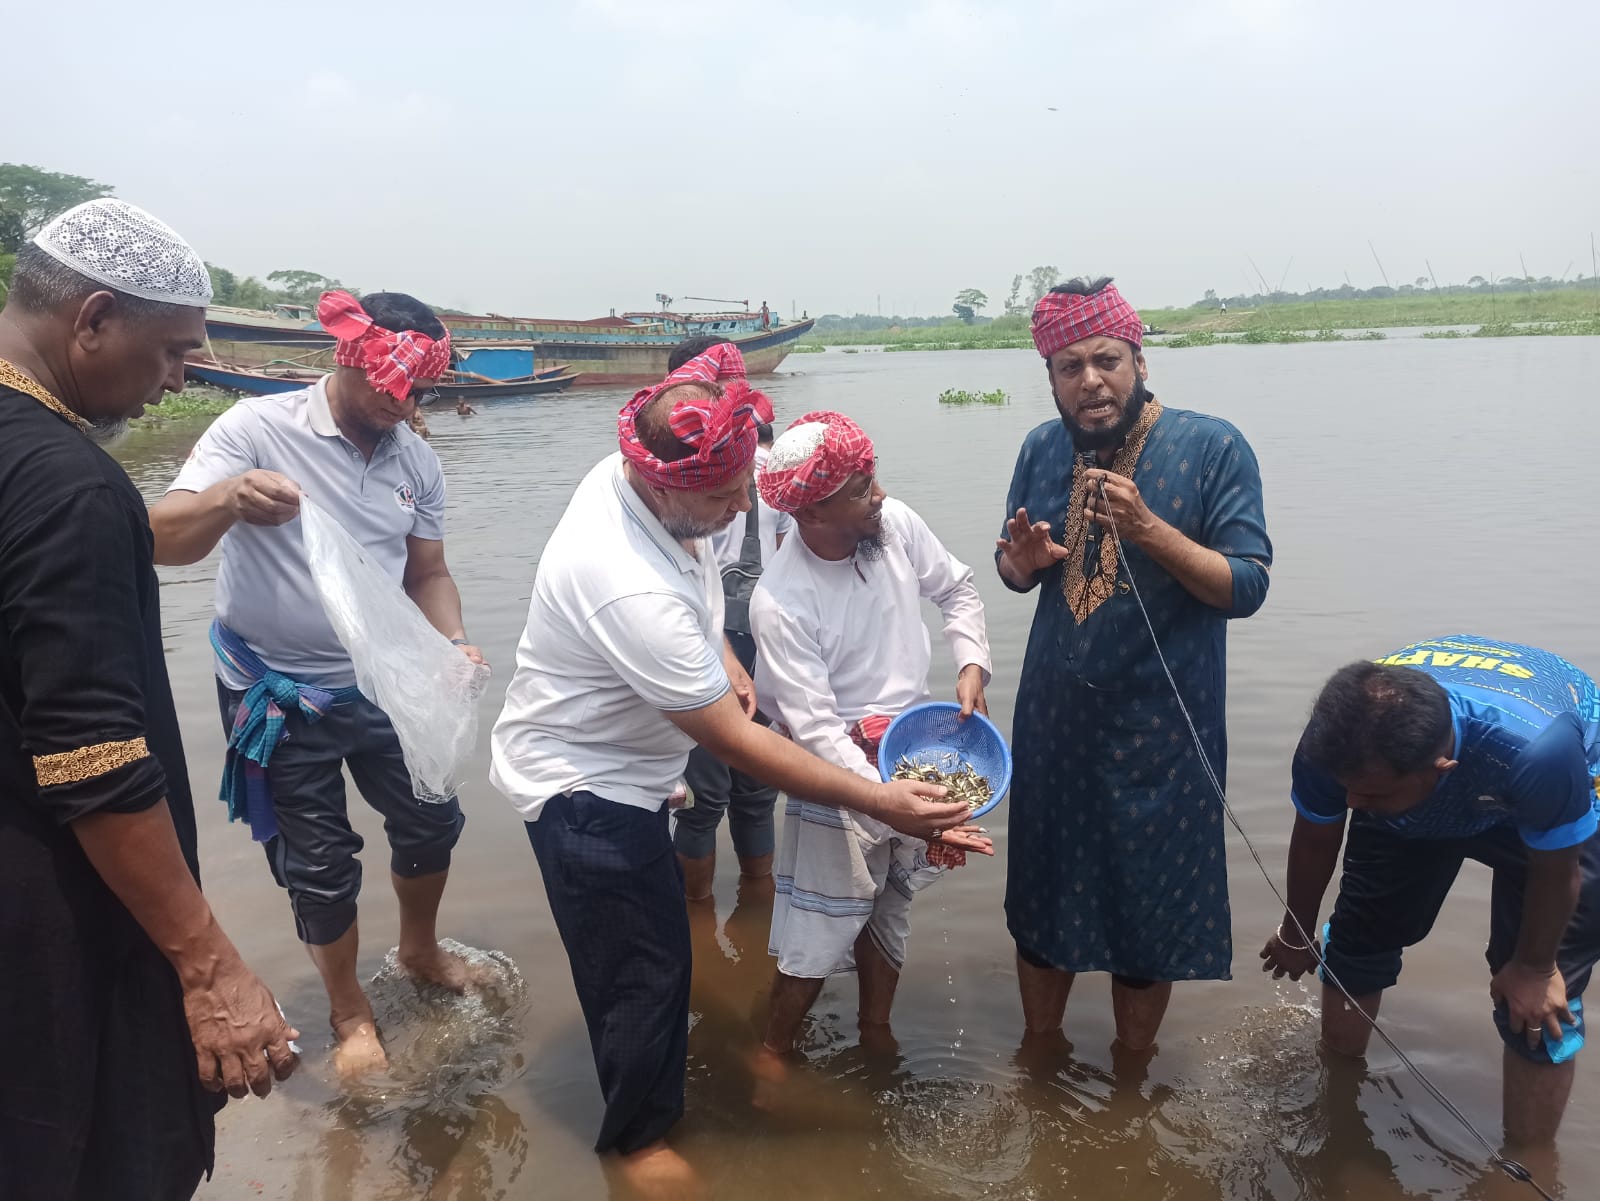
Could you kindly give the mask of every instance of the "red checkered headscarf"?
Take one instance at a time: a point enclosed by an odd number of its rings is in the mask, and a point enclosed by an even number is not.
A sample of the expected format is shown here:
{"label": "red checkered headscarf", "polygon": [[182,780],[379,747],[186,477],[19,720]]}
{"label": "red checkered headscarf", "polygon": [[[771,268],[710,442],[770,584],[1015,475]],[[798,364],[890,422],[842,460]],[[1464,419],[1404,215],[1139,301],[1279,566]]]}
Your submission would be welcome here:
{"label": "red checkered headscarf", "polygon": [[1033,311],[1031,330],[1034,342],[1040,354],[1048,360],[1055,352],[1069,345],[1097,335],[1114,337],[1130,344],[1137,349],[1142,346],[1143,324],[1137,313],[1109,282],[1100,291],[1088,296],[1047,291]]}
{"label": "red checkered headscarf", "polygon": [[336,337],[335,362],[340,366],[361,368],[372,386],[398,400],[406,400],[416,379],[437,379],[448,369],[451,361],[449,336],[436,340],[421,332],[411,331],[394,332],[377,325],[354,296],[344,291],[330,291],[321,296],[317,310],[318,320],[326,331]]}
{"label": "red checkered headscarf", "polygon": [[876,454],[871,440],[853,420],[837,412],[818,411],[801,416],[777,439],[757,481],[761,498],[773,509],[789,513],[832,496],[857,472],[873,472]]}
{"label": "red checkered headscarf", "polygon": [[[748,386],[742,355],[731,342],[715,345],[667,376],[660,384],[638,391],[619,413],[618,432],[621,451],[647,481],[655,486],[684,491],[705,491],[721,486],[751,465],[757,444],[757,398],[771,411],[765,397]],[[636,427],[637,416],[654,400],[670,389],[690,382],[722,390],[719,397],[687,397],[674,404],[667,422],[675,436],[695,453],[670,463],[657,458],[640,440]]]}

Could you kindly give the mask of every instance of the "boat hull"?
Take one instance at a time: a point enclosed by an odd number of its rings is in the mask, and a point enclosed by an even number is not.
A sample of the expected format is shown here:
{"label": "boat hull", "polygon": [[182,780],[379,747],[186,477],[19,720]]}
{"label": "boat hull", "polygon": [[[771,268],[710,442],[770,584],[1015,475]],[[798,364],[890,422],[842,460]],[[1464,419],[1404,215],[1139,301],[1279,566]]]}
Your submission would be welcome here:
{"label": "boat hull", "polygon": [[[572,386],[642,386],[659,382],[668,372],[667,362],[677,342],[568,341],[520,336],[518,345],[532,344],[541,368],[563,364],[578,374]],[[212,332],[212,352],[219,358],[244,369],[290,365],[314,371],[333,370],[333,345],[326,334],[313,335],[325,340],[322,346],[308,340],[231,340]],[[775,370],[791,351],[795,342],[813,329],[814,320],[804,320],[767,331],[730,337],[743,354],[749,375],[765,375]],[[508,341],[459,339],[458,349],[499,348]]]}
{"label": "boat hull", "polygon": [[504,398],[543,395],[564,391],[578,381],[580,377],[566,372],[521,380],[490,383],[440,384],[435,389],[442,398],[450,400],[464,400]]}
{"label": "boat hull", "polygon": [[195,382],[221,387],[255,396],[270,395],[302,390],[314,382],[316,373],[312,373],[306,378],[281,378],[266,376],[252,372],[192,363],[185,363],[185,378]]}
{"label": "boat hull", "polygon": [[[290,379],[241,369],[236,365],[223,366],[190,362],[185,364],[186,379],[255,396],[274,395],[303,389],[314,383],[321,373],[302,373]],[[491,383],[440,384],[435,389],[443,399],[490,399],[542,395],[564,391],[579,378],[563,368],[548,370],[528,379]]]}
{"label": "boat hull", "polygon": [[[564,363],[580,374],[576,386],[644,386],[659,382],[668,372],[668,360],[676,344],[658,345],[636,345],[581,342],[565,343],[552,341],[539,343],[540,361]],[[741,350],[749,375],[771,374],[791,352],[795,342],[813,329],[814,321],[807,320],[762,333],[729,338]]]}
{"label": "boat hull", "polygon": [[206,335],[214,341],[260,343],[290,346],[333,346],[334,338],[323,330],[298,328],[286,323],[256,323],[209,317],[206,322]]}

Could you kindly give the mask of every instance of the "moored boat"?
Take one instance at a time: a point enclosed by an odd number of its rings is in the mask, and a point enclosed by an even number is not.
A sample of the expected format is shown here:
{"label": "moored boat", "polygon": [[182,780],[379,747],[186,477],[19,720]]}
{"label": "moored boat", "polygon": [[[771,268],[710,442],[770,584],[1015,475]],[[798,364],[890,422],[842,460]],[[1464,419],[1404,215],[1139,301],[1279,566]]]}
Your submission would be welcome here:
{"label": "moored boat", "polygon": [[453,373],[434,388],[443,399],[462,400],[488,399],[542,395],[564,391],[581,378],[564,364],[522,378],[499,381],[462,381],[457,378],[460,373]]}
{"label": "moored boat", "polygon": [[221,364],[185,362],[185,379],[256,396],[269,395],[299,390],[309,386],[326,373],[316,370],[268,372]]}
{"label": "moored boat", "polygon": [[[191,361],[184,364],[187,379],[255,396],[262,396],[294,391],[310,386],[327,373],[322,371],[280,367],[258,370],[238,365]],[[474,400],[541,395],[563,391],[576,381],[577,375],[563,364],[524,377],[505,380],[466,378],[460,372],[452,372],[433,389],[441,398]]]}
{"label": "moored boat", "polygon": [[768,374],[776,369],[799,339],[814,328],[813,318],[782,323],[769,313],[747,312],[690,314],[637,312],[584,321],[572,321],[441,314],[463,358],[463,365],[468,365],[473,354],[512,347],[533,351],[538,362],[563,362],[580,374],[580,385],[645,385],[663,379],[672,350],[686,338],[704,335],[723,337],[739,347],[751,375]]}
{"label": "moored boat", "polygon": [[[589,320],[553,320],[441,314],[441,319],[451,330],[458,369],[497,382],[526,379],[561,365],[571,370],[578,385],[642,385],[659,381],[667,372],[667,361],[674,347],[686,338],[706,334],[723,337],[739,346],[751,375],[770,374],[815,323],[810,318],[784,323],[763,312],[684,314],[634,313]],[[314,322],[300,323],[289,314],[242,314],[230,310],[206,320],[212,356],[244,372],[271,369],[332,370],[333,338]]]}

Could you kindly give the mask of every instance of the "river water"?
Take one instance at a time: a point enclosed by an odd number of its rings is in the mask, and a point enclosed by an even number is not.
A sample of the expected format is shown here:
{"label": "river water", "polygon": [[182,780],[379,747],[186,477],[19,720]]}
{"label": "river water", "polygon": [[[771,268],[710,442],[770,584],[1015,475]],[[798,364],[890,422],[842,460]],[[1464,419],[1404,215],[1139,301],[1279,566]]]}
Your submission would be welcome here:
{"label": "river water", "polygon": [[[1001,905],[1007,836],[1004,806],[986,819],[999,851],[920,894],[894,1021],[897,1049],[857,1046],[852,979],[829,984],[815,1013],[789,1112],[777,1119],[753,1113],[745,1064],[771,965],[764,951],[769,902],[741,897],[725,838],[714,913],[698,920],[688,1112],[675,1140],[721,1198],[1162,1198],[1533,1198],[1487,1172],[1475,1147],[1385,1049],[1374,1049],[1365,1071],[1340,1070],[1319,1058],[1311,993],[1261,976],[1255,955],[1279,913],[1239,838],[1228,831],[1236,949],[1233,981],[1178,986],[1156,1057],[1144,1068],[1113,1063],[1107,982],[1087,976],[1074,993],[1059,1054],[1019,1057],[1020,1010]],[[1151,349],[1151,386],[1166,403],[1232,419],[1259,452],[1277,560],[1265,609],[1230,632],[1230,799],[1276,876],[1290,830],[1286,766],[1312,693],[1333,667],[1426,636],[1461,630],[1546,646],[1600,672],[1600,567],[1590,495],[1600,428],[1600,340],[1578,337]],[[442,914],[441,934],[510,955],[525,975],[526,996],[508,1012],[465,1014],[432,1030],[391,986],[380,1002],[395,1025],[397,1083],[371,1095],[347,1098],[331,1082],[323,993],[259,851],[212,799],[222,751],[206,640],[215,562],[162,571],[165,639],[198,801],[206,888],[223,924],[304,1032],[304,1068],[269,1100],[232,1103],[221,1117],[217,1173],[203,1199],[609,1198],[616,1186],[589,1148],[601,1111],[587,1040],[530,850],[512,809],[487,783],[486,745],[462,801],[469,816]],[[957,555],[977,565],[994,650],[993,717],[1008,729],[1033,600],[1008,594],[987,566],[1017,448],[1027,430],[1054,416],[1040,362],[1031,352],[841,353],[793,357],[767,386],[782,424],[813,408],[838,408],[858,418],[878,443],[883,485],[920,511]],[[475,419],[442,413],[431,422],[452,491],[447,546],[472,632],[500,673],[482,704],[483,739],[500,706],[540,549],[580,475],[612,448],[620,392],[582,391],[556,398],[486,404]],[[1500,1051],[1486,994],[1487,872],[1468,865],[1429,940],[1408,954],[1404,979],[1383,1006],[1387,1028],[1479,1127],[1498,1140]],[[1600,1079],[1581,1071],[1555,1163],[1540,1162],[1575,1199],[1600,1192]],[[357,803],[354,821],[371,845],[362,918],[364,976],[378,972],[398,933],[379,821]],[[120,451],[136,481],[153,498],[173,475],[197,432],[175,426],[139,433]],[[934,401],[944,387],[1007,390],[1009,406],[947,409]],[[954,687],[936,637],[934,686]]]}

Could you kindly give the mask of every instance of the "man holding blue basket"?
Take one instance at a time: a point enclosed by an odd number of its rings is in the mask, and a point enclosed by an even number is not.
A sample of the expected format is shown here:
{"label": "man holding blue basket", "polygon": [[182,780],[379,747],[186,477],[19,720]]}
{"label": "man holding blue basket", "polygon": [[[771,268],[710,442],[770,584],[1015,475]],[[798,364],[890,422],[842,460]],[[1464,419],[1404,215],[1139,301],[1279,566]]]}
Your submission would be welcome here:
{"label": "man holding blue basket", "polygon": [[[879,779],[878,744],[896,714],[929,699],[930,641],[919,611],[925,598],[937,604],[959,673],[956,691],[963,719],[984,711],[990,661],[983,610],[970,568],[953,557],[912,509],[888,497],[877,481],[874,446],[857,424],[839,413],[815,412],[801,417],[777,440],[757,486],[770,507],[794,515],[796,530],[768,564],[751,601],[751,621],[758,649],[757,694],[762,708],[799,746],[868,779]],[[762,1058],[771,1075],[780,1075],[804,1018],[830,975],[856,970],[860,982],[859,1014],[863,1038],[885,1033],[908,939],[911,896],[969,850],[992,855],[992,842],[973,825],[945,831],[936,843],[902,836],[879,820],[791,795],[779,844],[770,952],[779,959]]]}

